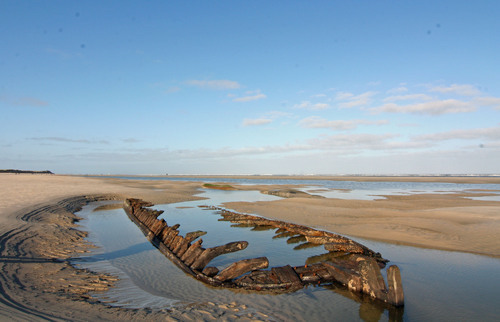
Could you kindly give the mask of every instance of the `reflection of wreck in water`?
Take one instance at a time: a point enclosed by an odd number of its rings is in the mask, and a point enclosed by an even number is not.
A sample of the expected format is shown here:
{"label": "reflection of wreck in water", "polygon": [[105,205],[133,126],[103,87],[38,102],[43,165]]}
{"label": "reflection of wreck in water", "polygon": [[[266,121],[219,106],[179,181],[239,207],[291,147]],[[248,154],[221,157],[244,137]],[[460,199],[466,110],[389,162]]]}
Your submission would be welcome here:
{"label": "reflection of wreck in water", "polygon": [[[303,226],[250,215],[236,213],[214,207],[205,207],[217,211],[222,216],[221,221],[229,221],[236,227],[252,227],[256,230],[276,229],[274,238],[287,238],[287,243],[298,244],[294,249],[323,246],[329,253],[307,258],[306,265],[293,267],[289,265],[268,269],[269,262],[266,257],[239,260],[219,271],[217,267],[207,266],[211,260],[220,255],[245,249],[249,244],[244,240],[204,249],[200,237],[206,233],[202,231],[191,232],[182,237],[179,233],[179,224],[168,226],[166,220],[157,218],[163,211],[149,209],[153,204],[137,199],[126,199],[124,209],[131,220],[136,223],[151,242],[156,247],[177,266],[190,275],[203,282],[213,286],[279,293],[292,292],[300,289],[309,284],[328,286],[343,295],[356,300],[361,303],[366,302],[366,293],[370,297],[381,301],[390,307],[401,307],[405,304],[399,268],[394,265],[387,269],[387,287],[381,272],[387,262],[380,254],[348,238],[335,234]],[[401,311],[390,310],[390,314],[399,315]]]}

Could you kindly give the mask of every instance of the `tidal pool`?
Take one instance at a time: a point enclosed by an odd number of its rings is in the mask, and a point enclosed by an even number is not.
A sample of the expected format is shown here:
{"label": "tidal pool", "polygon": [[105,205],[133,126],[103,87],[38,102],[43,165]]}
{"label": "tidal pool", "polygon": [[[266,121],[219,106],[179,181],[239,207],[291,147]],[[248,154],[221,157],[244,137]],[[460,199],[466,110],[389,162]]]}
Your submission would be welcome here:
{"label": "tidal pool", "polygon": [[[98,203],[84,208],[78,215],[84,218],[81,222],[82,228],[90,232],[89,241],[100,247],[87,256],[74,261],[77,266],[118,275],[121,279],[116,287],[105,294],[99,295],[102,300],[129,307],[165,308],[174,305],[205,302],[228,303],[234,301],[248,306],[248,310],[262,312],[277,320],[310,321],[351,320],[386,321],[390,318],[419,321],[444,321],[469,320],[496,321],[500,315],[497,304],[500,300],[498,289],[500,285],[500,259],[463,253],[431,250],[375,242],[356,238],[356,240],[376,251],[400,267],[405,294],[405,310],[390,311],[383,305],[335,287],[308,287],[294,293],[275,295],[255,293],[210,287],[186,275],[149,243],[136,225],[130,221],[122,209],[92,212]],[[211,210],[203,210],[199,205],[218,205],[227,201],[273,200],[277,197],[251,192],[211,190],[202,195],[211,199],[164,205],[156,205],[152,208],[166,210],[162,217],[171,225],[179,222],[181,234],[195,230],[203,230],[208,232],[203,238],[205,248],[239,240],[249,240],[249,247],[242,251],[221,256],[215,259],[208,265],[222,267],[238,259],[265,256],[270,259],[270,266],[291,265],[301,265],[313,256],[325,253],[322,247],[293,250],[300,243],[287,243],[287,238],[274,238],[274,230],[255,231],[248,227],[231,227],[231,223],[219,221],[221,217]]]}

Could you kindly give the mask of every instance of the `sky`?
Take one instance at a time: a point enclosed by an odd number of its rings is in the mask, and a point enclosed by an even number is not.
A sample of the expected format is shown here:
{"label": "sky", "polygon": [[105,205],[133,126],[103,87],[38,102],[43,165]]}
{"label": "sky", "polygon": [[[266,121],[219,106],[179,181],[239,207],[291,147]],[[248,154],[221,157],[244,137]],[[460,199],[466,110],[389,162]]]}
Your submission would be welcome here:
{"label": "sky", "polygon": [[48,170],[64,174],[454,174],[500,174],[500,1],[362,1],[4,1],[0,6],[0,169]]}

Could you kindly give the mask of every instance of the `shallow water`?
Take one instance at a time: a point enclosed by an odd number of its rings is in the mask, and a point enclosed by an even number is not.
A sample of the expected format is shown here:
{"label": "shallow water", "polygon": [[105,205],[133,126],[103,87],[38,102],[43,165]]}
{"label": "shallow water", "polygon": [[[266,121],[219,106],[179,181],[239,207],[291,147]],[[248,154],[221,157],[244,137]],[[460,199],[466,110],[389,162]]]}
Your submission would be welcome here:
{"label": "shallow water", "polygon": [[[367,301],[352,299],[353,295],[343,290],[333,290],[322,287],[309,287],[291,294],[271,295],[239,292],[209,287],[184,274],[148,242],[137,226],[131,222],[122,209],[92,213],[94,205],[89,205],[78,214],[86,219],[81,222],[83,229],[90,231],[89,240],[101,248],[79,261],[78,265],[119,275],[122,279],[117,287],[102,298],[120,301],[116,304],[131,307],[166,307],[183,303],[197,303],[210,301],[221,303],[236,301],[249,307],[249,311],[259,311],[279,320],[309,321],[350,320],[389,320],[389,315],[403,312],[390,312],[380,305]],[[448,321],[467,320],[496,321],[500,315],[497,305],[500,301],[498,289],[500,285],[500,259],[457,252],[449,252],[408,247],[357,239],[356,240],[378,252],[400,267],[405,294],[404,320]],[[181,233],[201,229],[209,232],[203,238],[205,248],[237,240],[249,240],[250,246],[243,251],[222,256],[209,265],[223,267],[237,259],[261,256],[268,256],[272,266],[288,264],[301,266],[310,255],[324,252],[320,247],[294,252],[292,245],[286,243],[286,239],[273,240],[274,231],[253,231],[249,228],[230,228],[230,223],[217,221],[221,217],[208,210],[197,208],[199,204],[216,205],[228,201],[242,200],[246,201],[269,200],[275,197],[252,192],[212,191],[208,192],[211,200],[206,200],[167,205],[156,205],[154,209],[165,209],[163,216],[170,225],[180,223]]]}
{"label": "shallow water", "polygon": [[[261,185],[302,185],[306,186],[301,190],[329,198],[369,200],[382,199],[384,195],[395,195],[421,193],[452,193],[461,192],[467,190],[471,193],[478,192],[476,193],[484,192],[476,190],[487,190],[500,196],[500,184],[471,184],[457,183],[435,182],[408,182],[386,181],[361,182],[355,181],[319,180],[278,179],[258,178],[254,179],[224,178],[192,178],[188,177],[184,178],[168,177],[137,177],[117,176],[116,178],[132,180],[176,181],[221,182],[246,185],[258,184]],[[493,196],[477,200],[489,200],[498,201],[497,197]]]}

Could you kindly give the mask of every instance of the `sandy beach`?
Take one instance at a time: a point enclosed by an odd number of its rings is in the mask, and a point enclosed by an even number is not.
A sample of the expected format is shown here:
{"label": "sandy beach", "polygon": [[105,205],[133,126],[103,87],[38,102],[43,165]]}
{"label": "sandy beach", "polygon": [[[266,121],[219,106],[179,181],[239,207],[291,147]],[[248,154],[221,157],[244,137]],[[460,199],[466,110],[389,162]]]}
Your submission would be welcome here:
{"label": "sandy beach", "polygon": [[[163,311],[137,310],[112,307],[99,303],[89,295],[89,291],[105,291],[116,281],[116,277],[73,268],[67,260],[93,247],[84,240],[87,233],[77,230],[78,218],[73,214],[82,206],[95,200],[122,200],[127,197],[141,198],[156,203],[168,203],[199,199],[195,196],[202,182],[131,180],[53,175],[1,174],[0,179],[0,262],[1,268],[0,291],[0,319],[19,321],[30,320],[205,320],[262,319],[257,311],[254,316],[242,317],[236,314],[240,309],[237,303],[202,303],[195,307],[175,308]],[[352,236],[420,247],[473,253],[500,258],[500,246],[497,235],[500,230],[500,202],[471,200],[469,192],[448,194],[419,194],[391,196],[378,200],[348,200],[313,197],[306,195],[266,202],[233,202],[225,205],[239,212],[258,214],[270,218],[293,222]],[[477,183],[500,183],[500,178],[487,178],[387,177],[357,177],[351,179],[368,180],[435,181]],[[288,189],[295,187],[232,185],[237,189],[255,190]],[[490,192],[474,192],[474,196],[489,196]],[[349,180],[345,176],[337,180]]]}

